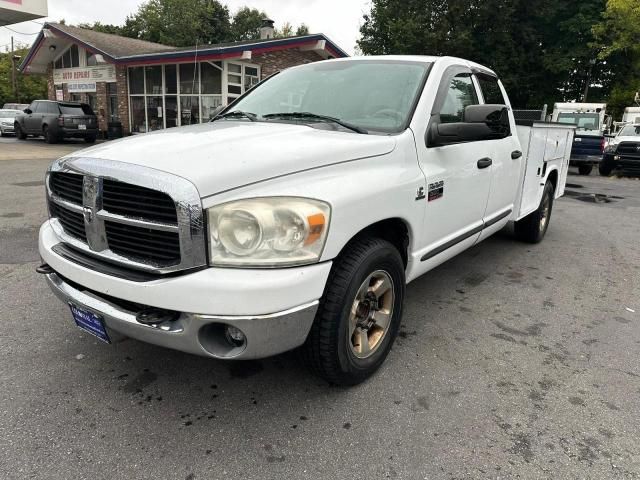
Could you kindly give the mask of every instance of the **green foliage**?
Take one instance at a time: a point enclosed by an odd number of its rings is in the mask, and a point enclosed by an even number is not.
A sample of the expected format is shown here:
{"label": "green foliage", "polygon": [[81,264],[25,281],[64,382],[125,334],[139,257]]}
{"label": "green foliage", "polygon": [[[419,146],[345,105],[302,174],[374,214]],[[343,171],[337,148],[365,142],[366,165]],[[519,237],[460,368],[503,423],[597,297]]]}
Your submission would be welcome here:
{"label": "green foliage", "polygon": [[260,28],[262,27],[263,19],[268,18],[267,14],[263,11],[261,11],[247,7],[244,7],[237,11],[232,20],[230,29],[231,33],[231,40],[236,41],[251,40],[260,38]]}
{"label": "green foliage", "polygon": [[[625,52],[627,62],[632,58],[640,58],[637,53],[629,54],[629,42],[634,38],[638,46],[637,30],[640,26],[640,20],[631,21],[631,14],[640,8],[639,0],[539,0],[535,2],[528,0],[373,0],[370,13],[365,15],[357,48],[365,54],[393,54],[451,55],[470,59],[493,68],[499,75],[507,88],[513,104],[519,107],[540,107],[544,102],[551,106],[555,101],[581,100],[586,84],[591,85],[589,101],[604,100],[620,85],[622,73],[619,60],[612,65],[614,53],[605,58],[600,52],[613,50],[617,56],[621,50]],[[593,27],[600,22],[610,22],[601,30],[615,35],[616,40],[609,38],[604,42],[608,48],[595,44],[600,31]],[[619,8],[603,16],[603,12],[611,10],[611,3]],[[621,13],[619,4],[624,4],[626,9]]]}
{"label": "green foliage", "polygon": [[[16,71],[16,79],[18,94],[17,99],[13,92],[11,72],[12,65],[11,58],[11,52],[0,53],[0,109],[3,104],[9,102],[14,103],[29,103],[35,99],[40,99],[47,98],[47,84],[46,77],[38,75],[25,75]],[[27,55],[29,49],[25,47],[16,48],[15,54],[23,58]],[[16,63],[18,65],[19,59]]]}

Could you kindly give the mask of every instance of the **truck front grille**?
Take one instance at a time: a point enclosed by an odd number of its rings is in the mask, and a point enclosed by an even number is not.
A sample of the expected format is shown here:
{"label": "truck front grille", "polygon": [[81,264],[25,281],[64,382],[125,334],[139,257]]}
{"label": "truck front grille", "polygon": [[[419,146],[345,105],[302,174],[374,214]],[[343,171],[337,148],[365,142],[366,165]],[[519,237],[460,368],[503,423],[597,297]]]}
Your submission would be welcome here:
{"label": "truck front grille", "polygon": [[630,157],[636,157],[640,158],[640,142],[621,142],[618,146],[616,152],[618,155],[622,155]]}
{"label": "truck front grille", "polygon": [[[102,166],[96,165],[97,175],[54,170],[49,173],[47,184],[49,212],[64,240],[71,245],[93,255],[131,267],[163,273],[200,266],[206,263],[203,216],[197,189],[183,179],[159,171],[161,179],[147,178],[149,174],[134,176],[134,180],[160,186],[167,185],[168,192],[131,182],[118,180],[114,175],[101,175]],[[118,162],[110,162],[120,175],[126,174],[126,168],[139,169],[145,167],[124,166]],[[173,188],[183,182],[183,190]],[[183,191],[186,198],[178,197]]]}

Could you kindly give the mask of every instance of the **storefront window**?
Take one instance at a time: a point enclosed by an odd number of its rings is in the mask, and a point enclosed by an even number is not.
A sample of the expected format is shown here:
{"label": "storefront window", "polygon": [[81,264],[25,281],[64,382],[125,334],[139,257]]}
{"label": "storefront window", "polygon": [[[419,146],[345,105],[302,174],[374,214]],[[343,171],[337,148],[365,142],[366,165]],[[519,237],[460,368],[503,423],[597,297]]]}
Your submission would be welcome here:
{"label": "storefront window", "polygon": [[200,64],[201,66],[201,84],[202,94],[216,94],[220,95],[222,92],[222,66],[218,61],[213,65],[207,62],[204,62]]}
{"label": "storefront window", "polygon": [[170,94],[177,94],[177,69],[176,65],[165,65],[165,93]]}
{"label": "storefront window", "polygon": [[134,133],[143,133],[147,131],[146,125],[145,108],[145,100],[143,96],[138,97],[131,97],[131,131]]}
{"label": "storefront window", "polygon": [[[224,103],[228,104],[258,82],[260,73],[259,67],[237,62],[220,61],[183,64],[158,65],[142,67],[130,67],[128,71],[129,79],[129,94],[131,114],[131,133],[139,133],[160,129],[199,123],[213,119],[215,109]],[[110,121],[117,120],[113,112],[117,112],[117,94],[114,83],[113,101],[111,91],[107,90]]]}
{"label": "storefront window", "polygon": [[181,118],[181,125],[188,125],[200,123],[199,106],[199,98],[196,96],[189,96],[180,98]]}
{"label": "storefront window", "polygon": [[165,96],[165,114],[166,128],[178,127],[178,105],[176,96]]}
{"label": "storefront window", "polygon": [[133,95],[136,94],[144,94],[144,71],[143,67],[134,67],[129,69],[129,93]]}
{"label": "storefront window", "polygon": [[147,113],[148,131],[160,130],[164,128],[163,109],[163,104],[161,96],[156,96],[152,97],[148,96],[146,97],[147,107]]}
{"label": "storefront window", "polygon": [[202,120],[206,122],[210,120],[214,117],[214,112],[216,108],[222,104],[222,100],[221,96],[201,96],[202,104]]}
{"label": "storefront window", "polygon": [[149,66],[145,68],[146,88],[146,95],[162,95],[162,66]]}
{"label": "storefront window", "polygon": [[199,79],[198,75],[197,66],[193,64],[181,64],[179,68],[180,82],[180,94],[199,94]]}

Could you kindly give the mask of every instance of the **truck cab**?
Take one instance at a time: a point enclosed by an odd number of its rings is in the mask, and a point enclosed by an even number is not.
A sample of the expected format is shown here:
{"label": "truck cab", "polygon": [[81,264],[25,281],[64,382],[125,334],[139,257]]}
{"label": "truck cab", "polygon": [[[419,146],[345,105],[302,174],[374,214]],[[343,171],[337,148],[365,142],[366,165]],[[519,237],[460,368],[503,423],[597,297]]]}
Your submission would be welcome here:
{"label": "truck cab", "polygon": [[577,127],[572,146],[570,164],[578,167],[580,175],[590,175],[594,165],[600,164],[605,145],[604,133],[607,128],[606,104],[602,103],[555,103],[551,121],[560,123],[573,124]]}

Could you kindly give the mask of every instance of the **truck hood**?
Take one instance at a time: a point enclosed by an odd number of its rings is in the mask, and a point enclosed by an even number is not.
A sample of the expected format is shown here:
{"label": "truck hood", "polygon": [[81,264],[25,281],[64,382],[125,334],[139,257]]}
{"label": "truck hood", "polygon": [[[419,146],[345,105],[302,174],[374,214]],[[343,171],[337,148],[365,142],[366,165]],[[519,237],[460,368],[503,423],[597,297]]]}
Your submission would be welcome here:
{"label": "truck hood", "polygon": [[396,142],[393,137],[324,130],[303,125],[279,123],[232,121],[223,120],[215,122],[148,133],[106,143],[70,154],[65,158],[78,157],[114,160],[153,168],[184,177],[194,183],[203,197],[272,178],[343,162],[387,154],[394,149]]}
{"label": "truck hood", "polygon": [[622,142],[639,142],[640,144],[640,136],[636,135],[634,136],[617,136],[609,141],[607,145],[616,145]]}

